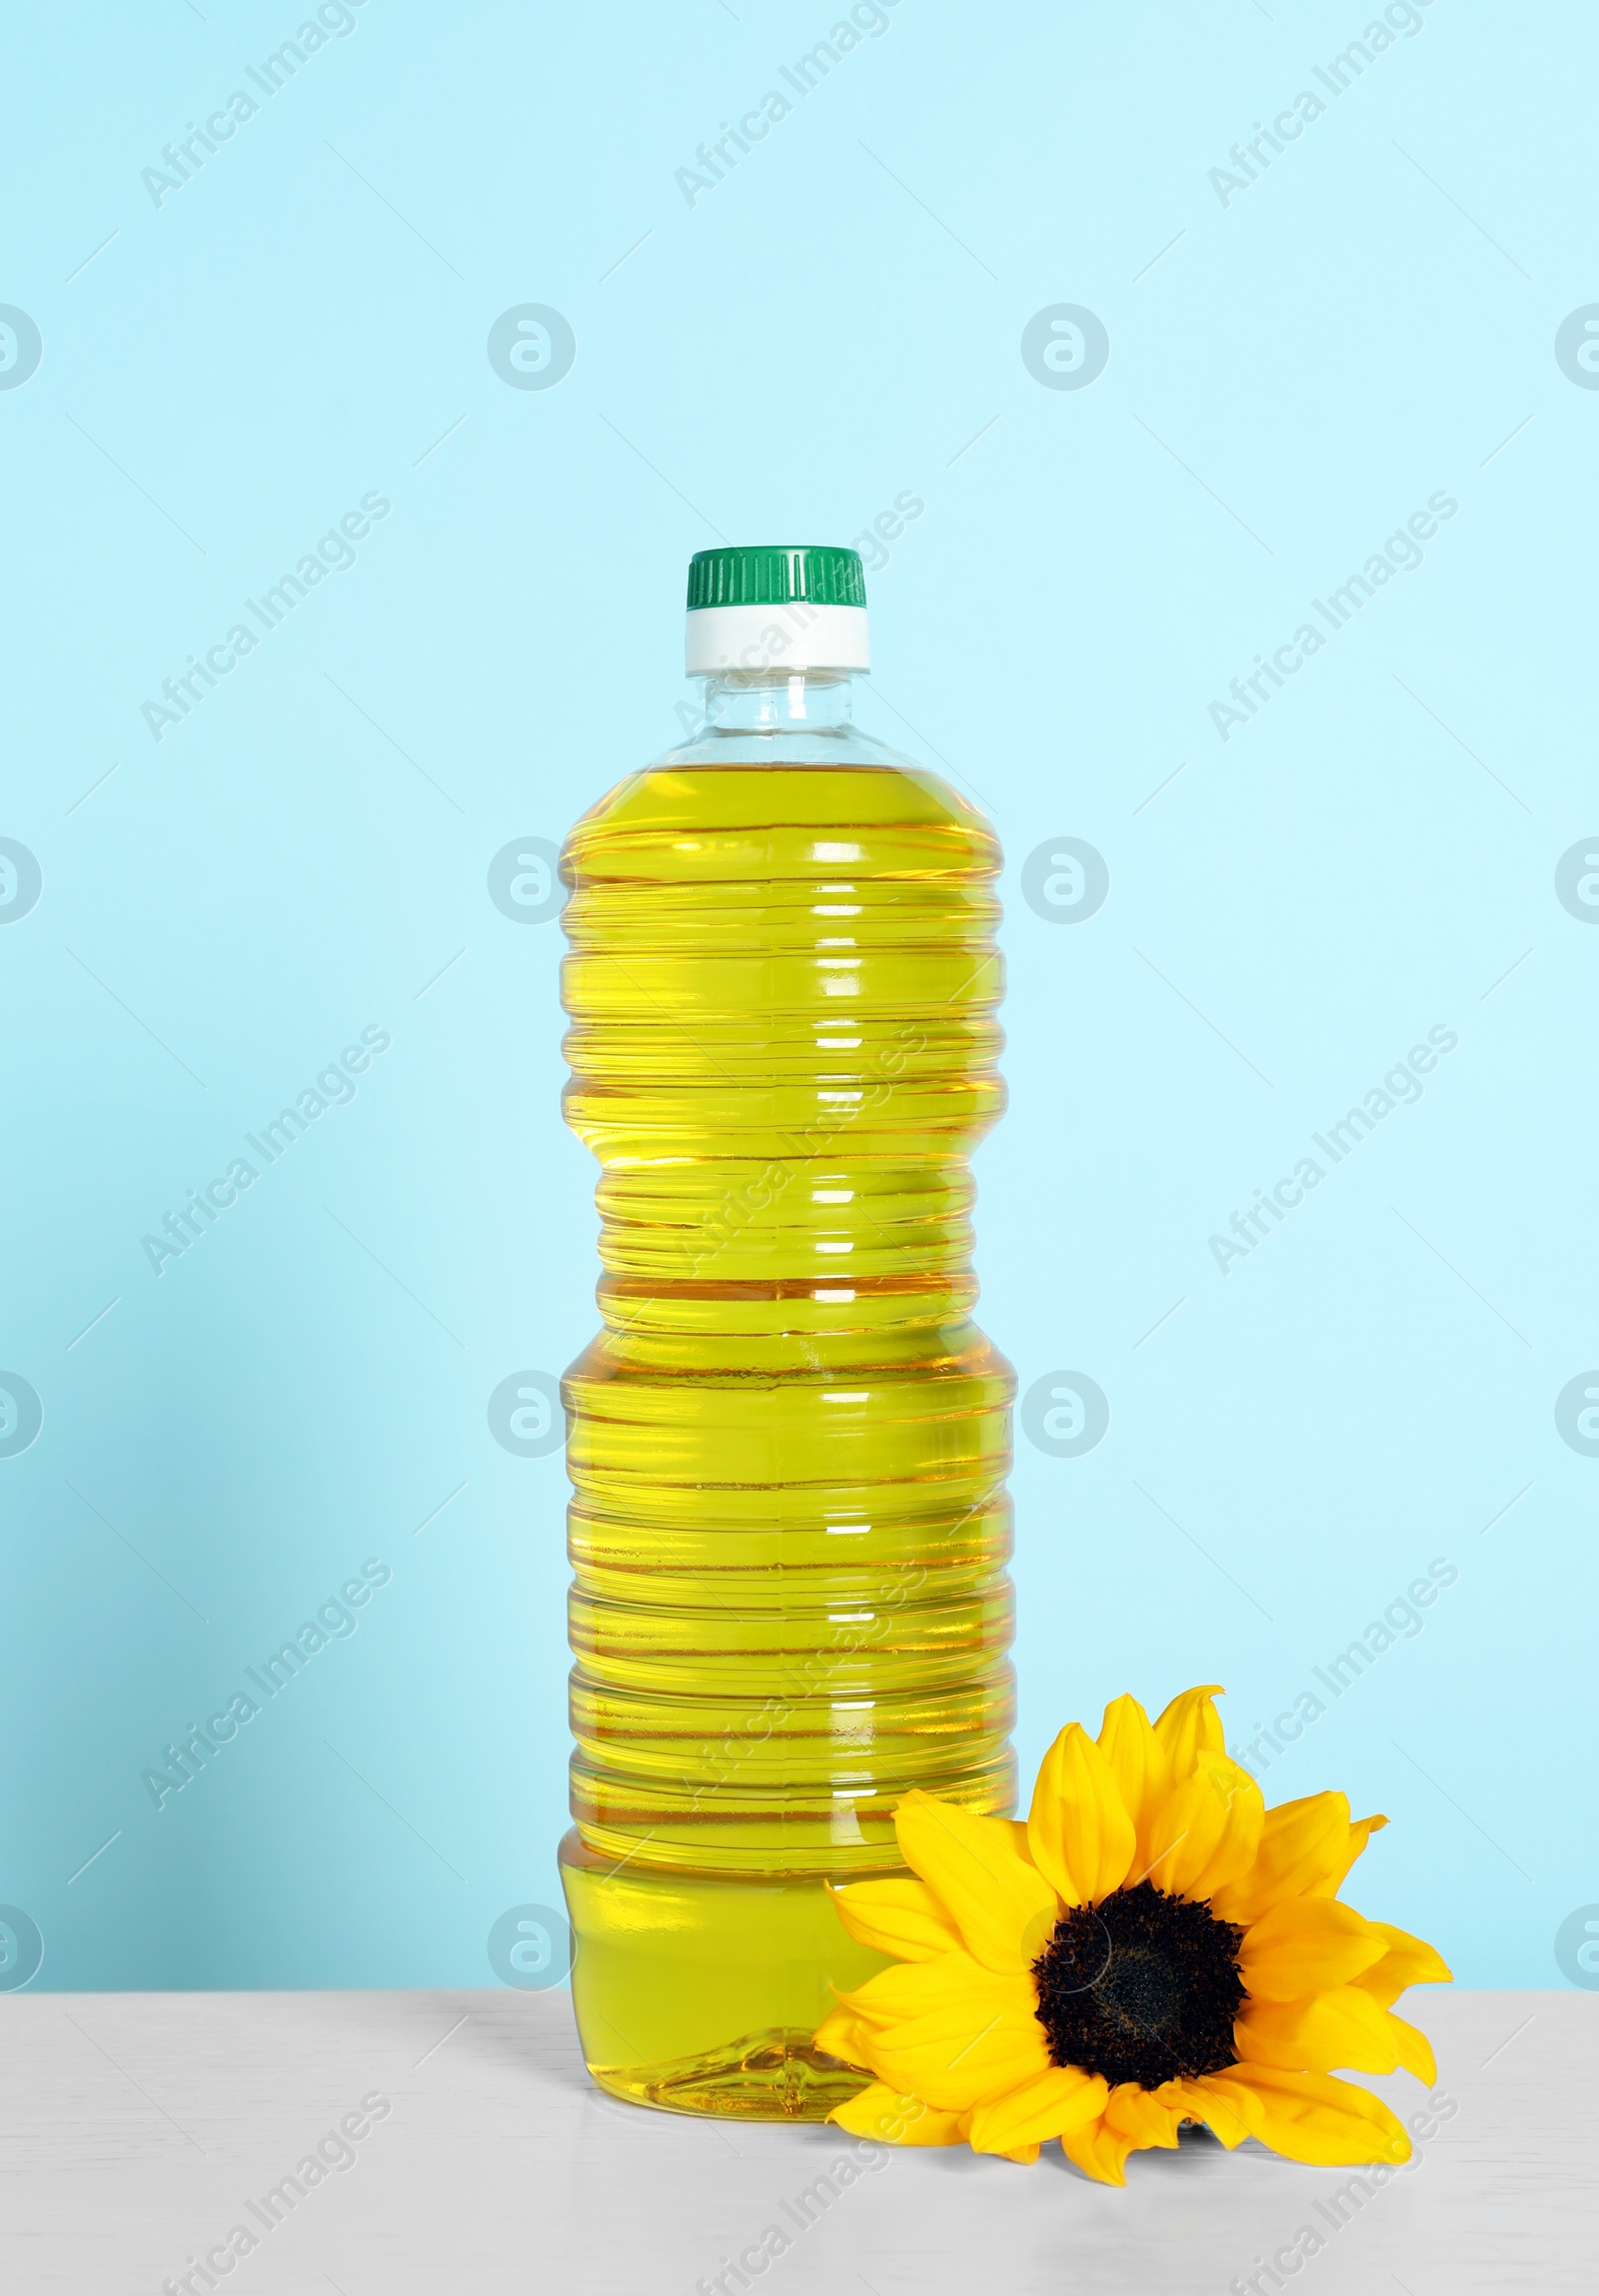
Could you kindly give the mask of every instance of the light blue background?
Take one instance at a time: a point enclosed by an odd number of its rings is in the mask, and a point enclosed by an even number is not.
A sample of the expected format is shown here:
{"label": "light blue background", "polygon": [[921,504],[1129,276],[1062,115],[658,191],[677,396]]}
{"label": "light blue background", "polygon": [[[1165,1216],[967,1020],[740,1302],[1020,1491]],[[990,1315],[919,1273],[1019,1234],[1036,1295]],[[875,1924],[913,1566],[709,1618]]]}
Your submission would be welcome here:
{"label": "light blue background", "polygon": [[[826,0],[617,0],[601,9],[371,0],[192,180],[155,207],[140,174],[297,28],[294,0],[101,0],[11,15],[3,300],[37,321],[43,364],[1,400],[8,661],[1,831],[39,856],[43,898],[0,936],[7,1141],[0,1358],[44,1399],[41,1438],[3,1461],[5,1779],[0,1891],[44,1932],[43,1986],[490,1983],[485,1936],[508,1905],[556,1897],[566,1755],[561,1459],[515,1459],[490,1437],[487,1397],[520,1368],[559,1372],[594,1328],[593,1164],[560,1125],[559,927],[509,922],[484,881],[509,839],[552,838],[615,779],[680,735],[682,578],[689,553],[718,540],[852,539],[906,489],[926,503],[869,581],[878,676],[863,719],[979,791],[1006,845],[1010,1116],[980,1155],[982,1319],[1028,1384],[1067,1366],[1110,1397],[1107,1437],[1076,1461],[1017,1444],[1024,1774],[1061,1720],[1214,1679],[1244,1742],[1438,1556],[1457,1583],[1265,1776],[1269,1799],[1337,1784],[1394,1819],[1362,1866],[1355,1901],[1438,1940],[1468,1983],[1556,1984],[1555,1927],[1599,1888],[1592,1795],[1595,1462],[1560,1441],[1554,1396],[1599,1359],[1595,1296],[1593,984],[1599,939],[1555,899],[1557,858],[1599,826],[1592,725],[1594,396],[1556,366],[1556,326],[1595,296],[1592,12],[1441,0],[1225,209],[1207,175],[1370,20],[1354,0],[1197,0],[1120,8],[908,0],[692,210],[674,176],[837,20]],[[372,1556],[394,1576],[338,1643],[158,1813],[139,1774]],[[186,1256],[154,1274],[139,1243],[370,1023],[393,1048]],[[1459,1048],[1253,1255],[1220,1273],[1206,1242],[1438,1023]],[[1224,744],[1207,708],[1439,489],[1460,511],[1291,685]],[[372,489],[393,513],[185,722],[154,741],[140,708]],[[1021,861],[1065,833],[1103,852],[1112,891],[1094,918],[1060,930],[1018,898]],[[485,357],[492,321],[524,301],[564,312],[580,348],[559,388],[510,390]],[[1090,389],[1043,390],[1018,356],[1027,319],[1062,301],[1102,317],[1112,357]]]}

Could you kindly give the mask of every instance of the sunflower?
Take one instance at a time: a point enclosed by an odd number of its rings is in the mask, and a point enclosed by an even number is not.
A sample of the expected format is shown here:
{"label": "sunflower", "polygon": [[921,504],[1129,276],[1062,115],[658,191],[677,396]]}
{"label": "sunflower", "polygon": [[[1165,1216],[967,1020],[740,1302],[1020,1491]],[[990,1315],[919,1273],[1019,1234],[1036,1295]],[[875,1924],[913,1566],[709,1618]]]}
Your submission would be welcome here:
{"label": "sunflower", "polygon": [[1266,1810],[1257,1781],[1225,1753],[1210,1685],[1180,1694],[1153,1722],[1130,1695],[1108,1706],[1097,1740],[1070,1722],[1044,1756],[1026,1823],[971,1815],[916,1789],[896,1809],[897,1840],[912,1875],[846,1885],[833,1900],[850,1935],[897,1960],[841,1998],[814,2035],[817,2047],[875,2077],[830,2117],[855,2135],[915,2145],[958,2144],[1028,2163],[1052,2137],[1088,2177],[1122,2185],[1130,2150],[1175,2146],[1180,2125],[1203,2122],[1230,2149],[1250,2135],[1295,2161],[1332,2166],[1404,2161],[1412,2149],[1398,2118],[1373,2094],[1331,2072],[1407,2070],[1430,2085],[1437,2073],[1426,2037],[1390,2008],[1409,1983],[1446,1981],[1451,1973],[1429,1944],[1345,1906],[1336,1893],[1382,1815],[1353,1820],[1344,1794],[1328,1790]]}

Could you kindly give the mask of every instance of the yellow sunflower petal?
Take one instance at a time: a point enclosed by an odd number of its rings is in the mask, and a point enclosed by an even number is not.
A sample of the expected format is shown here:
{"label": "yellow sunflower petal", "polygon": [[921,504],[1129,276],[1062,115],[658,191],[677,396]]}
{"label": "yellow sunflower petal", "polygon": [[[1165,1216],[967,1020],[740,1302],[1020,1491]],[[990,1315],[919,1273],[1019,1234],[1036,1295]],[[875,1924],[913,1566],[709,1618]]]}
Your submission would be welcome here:
{"label": "yellow sunflower petal", "polygon": [[1310,2165],[1344,2166],[1378,2162],[1398,2164],[1409,2158],[1412,2147],[1402,2127],[1388,2107],[1364,2089],[1324,2074],[1242,2063],[1209,2077],[1213,2085],[1229,2095],[1237,2091],[1242,2112],[1247,2098],[1256,2116],[1254,2131],[1264,2143],[1287,2158]]}
{"label": "yellow sunflower petal", "polygon": [[1385,1815],[1379,1813],[1351,1822],[1348,1838],[1338,1867],[1326,1882],[1316,1884],[1311,1894],[1335,1894],[1355,1861],[1362,1853],[1373,1833],[1385,1827],[1389,1821]]}
{"label": "yellow sunflower petal", "polygon": [[[1030,1981],[1019,1977],[1001,1978],[984,1972],[985,1982],[933,2003],[922,2013],[864,2034],[865,2062],[878,2077],[940,2109],[959,2111],[996,2097],[1049,2069],[1044,2031],[1035,2014],[1035,1995]],[[933,1965],[921,1964],[917,1974]]]}
{"label": "yellow sunflower petal", "polygon": [[1026,1974],[996,1974],[962,1950],[931,1961],[890,1965],[841,1998],[837,2010],[857,2018],[851,2035],[858,2060],[899,2091],[913,2093],[940,2110],[959,2111],[1047,2068],[1045,2035],[1035,2013],[1036,1989]]}
{"label": "yellow sunflower petal", "polygon": [[1427,2037],[1416,2027],[1389,2010],[1388,2021],[1396,2036],[1399,2066],[1430,2088],[1437,2082],[1437,2069],[1435,2056]]}
{"label": "yellow sunflower petal", "polygon": [[1183,2114],[1181,2107],[1134,2083],[1121,2083],[1110,2090],[1104,2116],[1106,2128],[1129,2138],[1134,2149],[1153,2147],[1175,2149],[1178,2143],[1177,2129]]}
{"label": "yellow sunflower petal", "polygon": [[1133,2137],[1110,2129],[1102,2118],[1086,2123],[1078,2129],[1063,2131],[1059,2140],[1066,2157],[1085,2175],[1102,2183],[1119,2186],[1125,2185],[1125,2159],[1134,2146]]}
{"label": "yellow sunflower petal", "polygon": [[861,2065],[866,2061],[863,2053],[866,2035],[873,2028],[852,2010],[845,2008],[834,2008],[822,2021],[811,2038],[815,2048],[846,2063]]}
{"label": "yellow sunflower petal", "polygon": [[1032,1862],[1068,1906],[1096,1903],[1126,1880],[1134,1849],[1135,1829],[1122,1801],[1109,1762],[1078,1722],[1063,1728],[1040,1764],[1027,1823]]}
{"label": "yellow sunflower petal", "polygon": [[1289,2001],[1326,1987],[1345,1984],[1381,1957],[1386,1945],[1378,1927],[1335,1898],[1311,1895],[1277,1904],[1246,1930],[1238,1957],[1245,1990],[1254,2000]]}
{"label": "yellow sunflower petal", "polygon": [[1012,2154],[1015,2147],[1034,2145],[1101,2116],[1109,2093],[1102,2077],[1088,2075],[1077,2069],[1050,2066],[1046,2071],[995,2098],[974,2107],[970,2117],[970,2145],[976,2151]]}
{"label": "yellow sunflower petal", "polygon": [[1165,1749],[1158,1740],[1141,1705],[1129,1695],[1124,1695],[1106,1706],[1097,1743],[1108,1764],[1122,1803],[1135,1826],[1135,1851],[1129,1871],[1141,1875],[1147,1862],[1148,1828],[1170,1788],[1170,1763]]}
{"label": "yellow sunflower petal", "polygon": [[1278,1901],[1306,1894],[1347,1869],[1347,1848],[1350,1829],[1348,1800],[1341,1792],[1329,1791],[1280,1804],[1266,1811],[1255,1861],[1246,1872],[1214,1893],[1211,1909],[1222,1918],[1249,1924]]}
{"label": "yellow sunflower petal", "polygon": [[876,2081],[830,2113],[828,2119],[857,2138],[908,2146],[940,2146],[964,2141],[966,2115],[935,2110],[913,2095],[901,2093],[880,2081]]}
{"label": "yellow sunflower petal", "polygon": [[1229,2094],[1216,2088],[1208,2077],[1187,2077],[1166,2082],[1155,2094],[1162,2100],[1177,2107],[1182,2117],[1203,2122],[1226,2148],[1233,2149],[1256,2131],[1254,2125],[1262,2116],[1252,2100],[1236,2089]]}
{"label": "yellow sunflower petal", "polygon": [[1198,1686],[1177,1696],[1167,1705],[1153,1725],[1155,1736],[1166,1756],[1169,1777],[1175,1785],[1191,1772],[1201,1755],[1224,1753],[1223,1727],[1211,1702],[1214,1695],[1222,1695],[1221,1685]]}
{"label": "yellow sunflower petal", "polygon": [[1371,1994],[1386,2008],[1411,1984],[1452,1981],[1452,1971],[1428,1943],[1390,1924],[1374,1922],[1370,1926],[1381,1934],[1387,1946],[1381,1958],[1350,1980]]}
{"label": "yellow sunflower petal", "polygon": [[927,1884],[917,1879],[896,1877],[848,1884],[843,1890],[827,1886],[839,1918],[850,1935],[865,1945],[906,1960],[924,1960],[961,1947],[964,1939]]}
{"label": "yellow sunflower petal", "polygon": [[1244,1769],[1225,1755],[1203,1753],[1196,1768],[1175,1787],[1162,1806],[1151,1830],[1149,1878],[1162,1890],[1198,1899],[1208,1898],[1215,1889],[1236,1878],[1255,1861],[1265,1810],[1259,1785]]}
{"label": "yellow sunflower petal", "polygon": [[1016,1973],[1027,1969],[1039,1954],[1058,1916],[1058,1903],[1046,1878],[1016,1853],[1007,1821],[973,1816],[914,1788],[901,1799],[895,1815],[896,1835],[905,1860],[935,1894],[955,1921],[968,1948],[989,1970]]}
{"label": "yellow sunflower petal", "polygon": [[984,2021],[970,2011],[935,2014],[866,2038],[868,2069],[899,2087],[913,2090],[939,2109],[963,2111],[1030,2080],[1048,2068],[1048,2054],[1030,2010],[1010,2016],[991,2015]]}
{"label": "yellow sunflower petal", "polygon": [[1234,2024],[1234,2037],[1239,2056],[1247,2062],[1324,2073],[1340,2069],[1386,2074],[1399,2068],[1400,2047],[1394,2019],[1365,1992],[1352,1985],[1336,1986],[1289,2001],[1258,2000],[1247,2003]]}
{"label": "yellow sunflower petal", "polygon": [[976,1997],[986,1989],[1004,1983],[962,1948],[927,1961],[896,1963],[876,1972],[857,1987],[839,1995],[839,2007],[857,2015],[863,2023],[878,2028],[916,2016],[947,2002]]}

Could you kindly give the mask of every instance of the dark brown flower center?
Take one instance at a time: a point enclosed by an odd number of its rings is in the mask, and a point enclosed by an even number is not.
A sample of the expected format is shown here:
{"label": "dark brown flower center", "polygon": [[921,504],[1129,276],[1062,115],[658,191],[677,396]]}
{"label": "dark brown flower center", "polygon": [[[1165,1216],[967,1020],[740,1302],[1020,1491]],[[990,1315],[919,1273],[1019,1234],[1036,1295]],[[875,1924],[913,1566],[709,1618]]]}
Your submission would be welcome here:
{"label": "dark brown flower center", "polygon": [[1110,2085],[1132,2081],[1149,2090],[1172,2078],[1212,2073],[1236,2062],[1232,2025],[1245,1994],[1237,1964],[1243,1929],[1212,1914],[1206,1904],[1166,1893],[1147,1881],[1115,1891],[1095,1906],[1069,1909],[1056,1924],[1033,1969],[1038,1991],[1037,2017],[1047,2033],[1051,2063],[1101,2074]]}

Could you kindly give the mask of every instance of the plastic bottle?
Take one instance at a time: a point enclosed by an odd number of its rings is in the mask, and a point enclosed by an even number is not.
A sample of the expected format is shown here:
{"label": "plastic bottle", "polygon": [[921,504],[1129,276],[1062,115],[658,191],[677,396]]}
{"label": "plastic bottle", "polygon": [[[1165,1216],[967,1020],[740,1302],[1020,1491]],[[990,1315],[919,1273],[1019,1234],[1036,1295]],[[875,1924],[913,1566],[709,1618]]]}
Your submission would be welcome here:
{"label": "plastic bottle", "polygon": [[850,679],[868,666],[863,573],[855,552],[816,548],[705,551],[690,566],[688,672],[706,677],[704,728],[596,804],[566,843],[567,1119],[600,1160],[602,1333],[568,1372],[574,1828],[562,1843],[580,2033],[592,2077],[614,2095],[682,2110],[760,2118],[819,2118],[864,2082],[809,2046],[834,1992],[882,1964],[845,1935],[823,1886],[900,1869],[890,1818],[899,1794],[917,1784],[985,1814],[1012,1808],[1008,1464],[1012,1370],[972,1323],[970,1152],[1001,1111],[996,840],[981,815],[943,781],[854,729]]}

